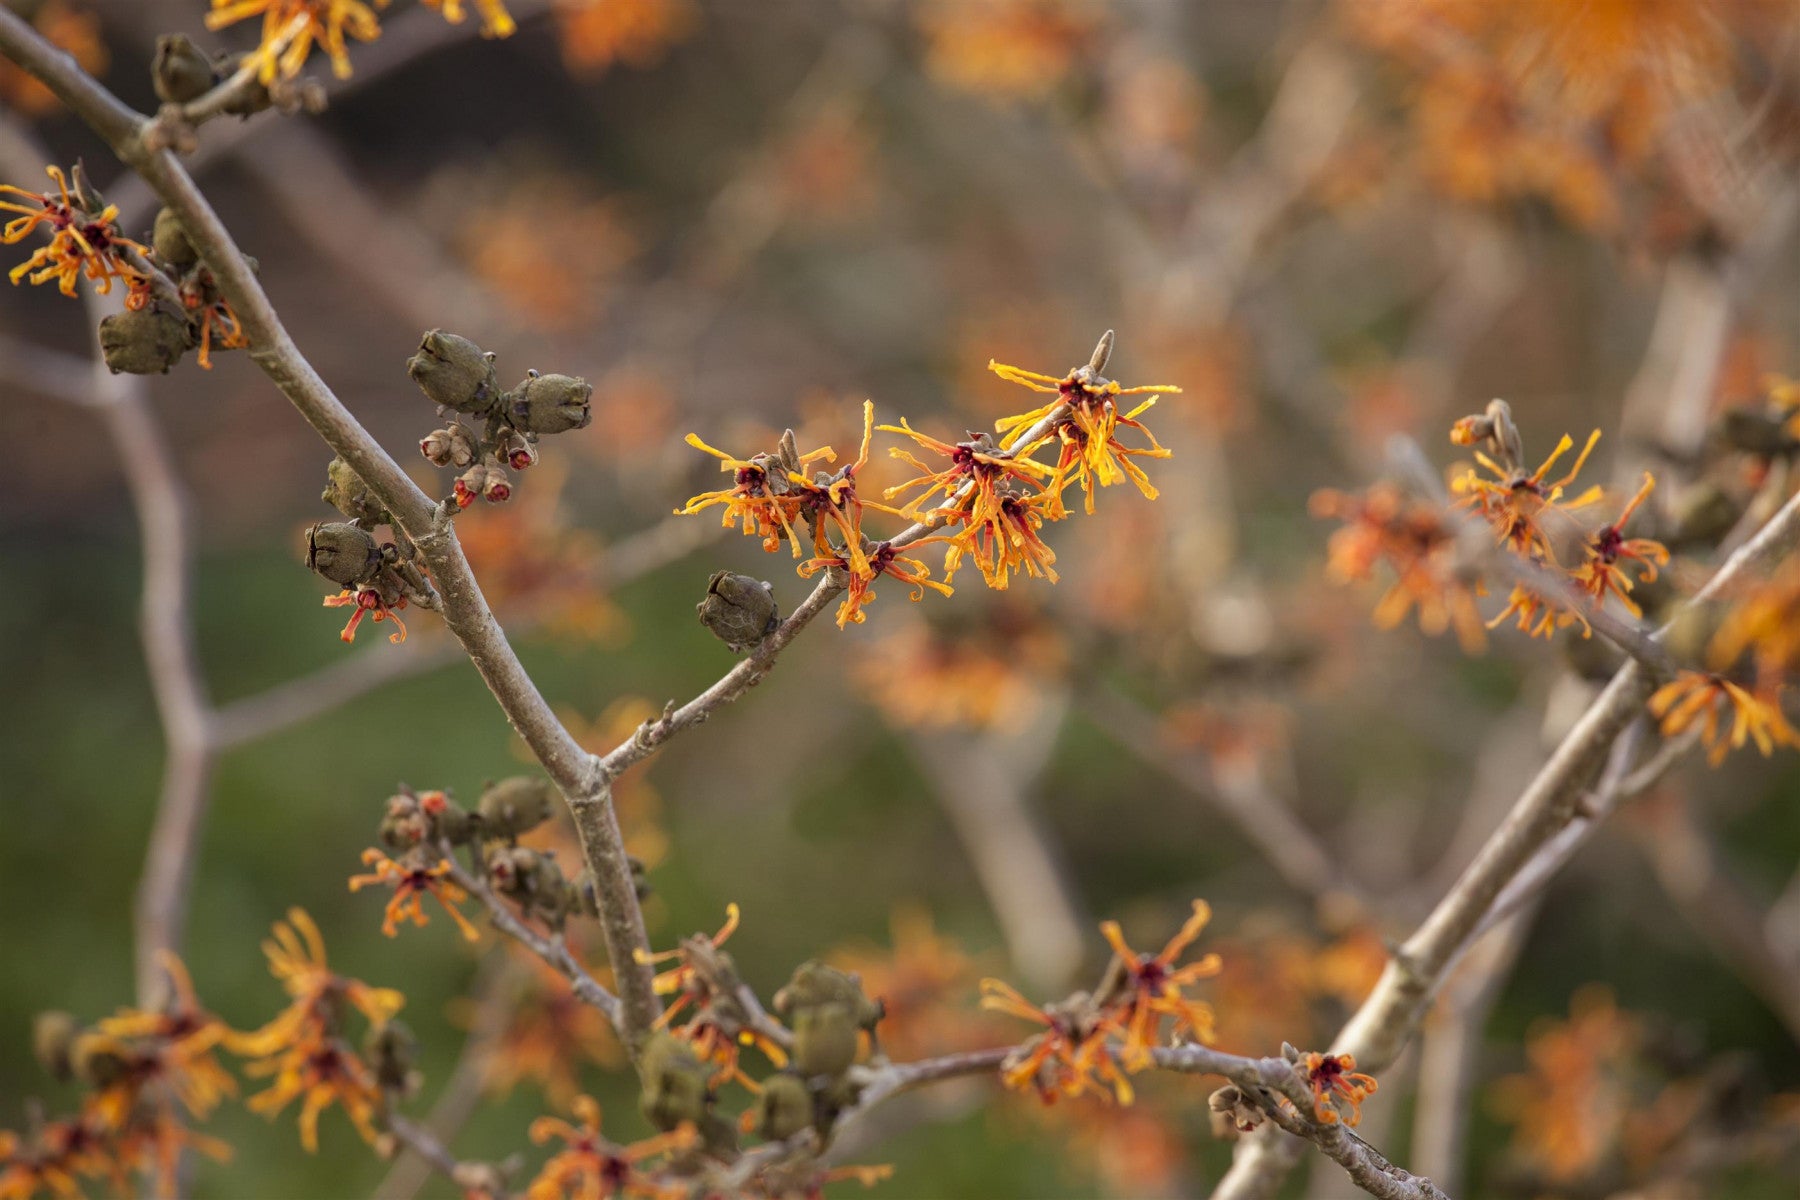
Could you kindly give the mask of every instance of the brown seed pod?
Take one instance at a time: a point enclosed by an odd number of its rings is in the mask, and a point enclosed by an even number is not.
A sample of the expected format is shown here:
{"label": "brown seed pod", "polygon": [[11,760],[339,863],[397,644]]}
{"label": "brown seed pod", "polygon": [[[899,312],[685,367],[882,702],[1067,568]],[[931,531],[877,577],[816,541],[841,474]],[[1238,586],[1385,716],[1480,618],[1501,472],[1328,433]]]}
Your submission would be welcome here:
{"label": "brown seed pod", "polygon": [[796,1135],[816,1122],[814,1099],[804,1079],[798,1075],[784,1071],[763,1080],[751,1130],[767,1141],[783,1141]]}
{"label": "brown seed pod", "polygon": [[364,1040],[364,1059],[374,1067],[377,1081],[385,1092],[396,1093],[403,1097],[412,1095],[422,1083],[422,1075],[417,1069],[418,1045],[416,1037],[403,1021],[394,1019],[370,1028]]}
{"label": "brown seed pod", "polygon": [[880,1002],[866,997],[859,974],[843,971],[816,960],[809,960],[796,968],[789,982],[775,994],[773,1001],[774,1012],[785,1018],[811,1008],[827,1005],[842,1005],[861,1029],[873,1029],[885,1013]]}
{"label": "brown seed pod", "polygon": [[666,1031],[658,1030],[646,1041],[639,1064],[641,1086],[640,1107],[646,1118],[659,1129],[669,1132],[684,1123],[699,1125],[709,1114],[712,1099],[708,1083],[710,1069],[700,1062],[689,1045]]}
{"label": "brown seed pod", "polygon": [[153,89],[158,98],[166,103],[184,104],[197,99],[211,89],[218,81],[211,59],[185,35],[174,34],[158,37],[152,64]]}
{"label": "brown seed pod", "polygon": [[328,483],[320,498],[351,520],[359,520],[368,526],[391,523],[385,508],[376,500],[361,478],[345,460],[334,456],[327,468]]}
{"label": "brown seed pod", "polygon": [[554,789],[548,780],[521,774],[488,785],[483,792],[477,806],[484,834],[489,837],[513,840],[549,819],[553,810],[552,798]]}
{"label": "brown seed pod", "polygon": [[378,571],[383,562],[381,548],[369,532],[352,523],[320,522],[308,529],[306,565],[321,576],[345,588],[366,582]]}
{"label": "brown seed pod", "polygon": [[696,607],[699,620],[734,651],[740,653],[758,643],[779,625],[780,618],[771,583],[720,570],[709,578],[706,596]]}
{"label": "brown seed pod", "polygon": [[841,1003],[829,1003],[803,1007],[793,1017],[793,1065],[805,1077],[825,1076],[835,1078],[843,1075],[855,1061],[858,1045],[858,1025],[849,1006]]}
{"label": "brown seed pod", "polygon": [[153,227],[152,244],[158,259],[163,263],[177,270],[184,271],[198,262],[199,256],[179,218],[172,209],[165,207],[158,211]]}
{"label": "brown seed pod", "polygon": [[497,386],[492,357],[471,341],[458,335],[432,329],[423,336],[418,352],[407,361],[408,373],[431,400],[444,407],[469,414],[486,415],[505,397]]}
{"label": "brown seed pod", "polygon": [[559,374],[544,375],[533,373],[508,394],[508,414],[513,425],[524,431],[542,435],[555,434],[585,427],[590,423],[592,386],[583,379]]}
{"label": "brown seed pod", "polygon": [[138,311],[129,309],[108,315],[99,325],[98,336],[104,360],[112,373],[149,374],[167,373],[192,345],[192,329],[184,313],[180,314],[164,301],[157,299]]}

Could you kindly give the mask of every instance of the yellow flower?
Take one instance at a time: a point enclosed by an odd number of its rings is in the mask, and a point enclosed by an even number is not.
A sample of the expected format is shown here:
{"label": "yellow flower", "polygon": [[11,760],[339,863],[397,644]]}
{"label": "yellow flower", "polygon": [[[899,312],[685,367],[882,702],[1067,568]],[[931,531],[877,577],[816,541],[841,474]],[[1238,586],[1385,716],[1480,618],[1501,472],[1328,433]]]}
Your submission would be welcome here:
{"label": "yellow flower", "polygon": [[[1061,379],[990,361],[988,368],[1000,377],[1040,393],[1056,395],[1056,400],[1032,411],[997,422],[1002,448],[1013,449],[1023,434],[1041,420],[1060,412],[1051,433],[1062,445],[1056,468],[1058,493],[1072,478],[1079,481],[1085,495],[1085,512],[1094,512],[1094,486],[1107,487],[1129,478],[1148,500],[1159,495],[1133,457],[1166,458],[1171,454],[1137,418],[1156,402],[1156,394],[1178,394],[1182,389],[1172,385],[1145,385],[1129,388],[1100,376],[1095,366],[1082,365]],[[1136,429],[1151,441],[1148,449],[1126,448],[1116,437],[1120,425]],[[1151,393],[1150,398],[1123,415],[1118,412],[1118,396]]]}
{"label": "yellow flower", "polygon": [[352,74],[345,37],[367,42],[378,38],[381,31],[375,9],[387,7],[388,0],[371,0],[375,8],[361,0],[212,0],[212,9],[204,19],[208,29],[217,30],[260,14],[264,18],[260,44],[245,62],[257,67],[259,78],[264,84],[298,75],[316,42],[326,50],[337,78],[346,78]]}
{"label": "yellow flower", "polygon": [[[1800,746],[1800,734],[1793,729],[1781,711],[1779,690],[1762,697],[1719,675],[1685,670],[1654,693],[1647,702],[1650,713],[1661,719],[1661,731],[1666,738],[1679,734],[1704,716],[1701,739],[1708,748],[1708,765],[1717,766],[1732,749],[1740,748],[1751,739],[1766,758],[1776,745]],[[1721,716],[1728,710],[1733,715],[1729,731],[1725,729]]]}
{"label": "yellow flower", "polygon": [[1571,469],[1557,481],[1545,482],[1545,476],[1558,459],[1573,446],[1572,438],[1565,434],[1553,452],[1535,471],[1527,474],[1520,465],[1498,463],[1479,450],[1474,457],[1496,478],[1483,479],[1473,467],[1454,483],[1453,490],[1466,498],[1459,503],[1477,510],[1495,527],[1499,541],[1524,556],[1554,563],[1556,559],[1542,521],[1547,512],[1565,513],[1598,501],[1603,493],[1597,484],[1571,500],[1563,500],[1564,489],[1575,480],[1600,437],[1600,430],[1593,431]]}
{"label": "yellow flower", "polygon": [[1315,1053],[1304,1054],[1301,1070],[1314,1096],[1314,1118],[1325,1124],[1339,1123],[1341,1108],[1349,1111],[1344,1123],[1353,1127],[1360,1123],[1360,1103],[1379,1088],[1376,1079],[1368,1074],[1355,1072],[1355,1057],[1349,1054],[1334,1055]]}
{"label": "yellow flower", "polygon": [[[482,37],[507,38],[516,31],[516,23],[507,10],[503,0],[472,0],[482,19]],[[452,23],[459,23],[465,19],[463,0],[422,0],[427,6],[439,9],[446,20]]]}
{"label": "yellow flower", "polygon": [[1123,1060],[1128,1069],[1138,1070],[1149,1064],[1151,1050],[1157,1043],[1157,1031],[1162,1015],[1174,1018],[1173,1034],[1180,1036],[1184,1031],[1205,1044],[1215,1040],[1215,1017],[1209,1005],[1184,997],[1182,988],[1219,973],[1223,964],[1218,954],[1209,954],[1179,969],[1174,965],[1211,919],[1211,908],[1204,900],[1194,900],[1190,918],[1158,954],[1152,957],[1138,954],[1125,944],[1119,923],[1108,920],[1099,929],[1113,949],[1124,972],[1115,996],[1100,996],[1110,1025],[1124,1032]]}
{"label": "yellow flower", "polygon": [[28,277],[33,286],[55,279],[62,295],[75,297],[77,280],[85,274],[100,295],[109,293],[114,279],[124,282],[132,293],[132,307],[141,307],[148,278],[129,263],[124,252],[149,253],[144,245],[120,235],[117,227],[118,207],[110,204],[97,213],[87,211],[78,198],[84,195],[79,185],[80,175],[77,167],[77,198],[72,198],[66,176],[60,168],[51,165],[45,171],[58,187],[55,194],[34,193],[11,185],[0,185],[0,194],[20,196],[33,203],[26,205],[0,200],[0,210],[24,214],[9,221],[0,232],[0,243],[16,244],[41,225],[49,228],[52,240],[8,273],[13,285]]}

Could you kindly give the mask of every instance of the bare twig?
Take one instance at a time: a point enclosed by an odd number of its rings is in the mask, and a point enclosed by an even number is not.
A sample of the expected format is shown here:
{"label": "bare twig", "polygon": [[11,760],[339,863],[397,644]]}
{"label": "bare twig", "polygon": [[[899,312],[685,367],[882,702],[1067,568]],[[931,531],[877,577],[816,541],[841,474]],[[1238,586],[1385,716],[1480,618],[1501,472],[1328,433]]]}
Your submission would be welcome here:
{"label": "bare twig", "polygon": [[[629,1036],[628,1018],[623,1001],[595,980],[575,958],[560,934],[540,933],[523,920],[491,890],[486,880],[468,869],[455,856],[453,847],[446,842],[437,846],[444,861],[451,865],[447,877],[481,902],[494,926],[526,947],[567,978],[577,998],[599,1009],[623,1036]],[[615,978],[620,971],[615,963]]]}

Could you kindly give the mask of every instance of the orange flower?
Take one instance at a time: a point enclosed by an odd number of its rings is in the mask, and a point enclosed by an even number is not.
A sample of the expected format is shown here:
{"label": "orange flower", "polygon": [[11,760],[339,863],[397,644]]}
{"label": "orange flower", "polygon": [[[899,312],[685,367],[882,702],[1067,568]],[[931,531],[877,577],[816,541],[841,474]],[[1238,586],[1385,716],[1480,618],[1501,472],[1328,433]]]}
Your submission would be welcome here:
{"label": "orange flower", "polygon": [[[1181,388],[1171,385],[1145,385],[1128,388],[1101,376],[1093,365],[1080,366],[1061,379],[990,361],[988,368],[1000,377],[1038,392],[1057,396],[1057,400],[1029,412],[1000,420],[995,427],[1002,432],[1002,448],[1012,449],[1023,434],[1042,419],[1058,414],[1052,433],[1062,445],[1056,469],[1058,495],[1071,478],[1078,480],[1085,494],[1085,512],[1094,512],[1094,488],[1110,486],[1129,478],[1149,500],[1159,495],[1133,457],[1165,458],[1171,455],[1136,418],[1157,402],[1155,394],[1121,417],[1118,411],[1118,396],[1150,393],[1179,393]],[[1116,438],[1119,426],[1135,428],[1151,441],[1148,449],[1125,448]]]}
{"label": "orange flower", "polygon": [[393,885],[394,891],[384,911],[383,933],[390,938],[396,936],[398,922],[410,918],[417,927],[429,923],[422,906],[423,896],[433,895],[456,923],[467,940],[479,940],[479,932],[456,907],[468,896],[461,887],[445,878],[452,868],[451,862],[443,861],[427,866],[413,862],[415,855],[408,855],[410,865],[395,861],[377,848],[367,848],[361,856],[364,866],[374,866],[374,873],[352,876],[348,882],[349,890],[355,892],[368,885]]}
{"label": "orange flower", "polygon": [[935,0],[920,10],[917,20],[927,42],[927,70],[950,85],[1003,100],[1040,99],[1056,89],[1070,73],[1098,27],[1096,12],[1058,0]]}
{"label": "orange flower", "polygon": [[1583,629],[1583,637],[1591,636],[1591,628],[1585,616],[1578,611],[1557,606],[1535,591],[1522,585],[1515,585],[1509,597],[1508,606],[1487,624],[1489,629],[1496,628],[1517,613],[1517,629],[1525,631],[1532,637],[1552,638],[1556,631],[1579,622]]}
{"label": "orange flower", "polygon": [[1001,1066],[1001,1082],[1011,1090],[1034,1089],[1045,1103],[1054,1103],[1059,1096],[1077,1096],[1088,1092],[1127,1106],[1134,1101],[1135,1091],[1108,1043],[1109,1025],[1095,1013],[1084,995],[1064,1005],[1032,1006],[1016,989],[998,979],[988,978],[980,981],[981,1006],[1043,1025],[1045,1029],[1012,1052]]}
{"label": "orange flower", "polygon": [[402,596],[394,604],[387,603],[378,588],[370,586],[344,590],[335,596],[322,598],[323,607],[338,607],[353,606],[355,610],[340,633],[341,641],[353,642],[356,629],[365,615],[373,614],[373,621],[393,620],[397,631],[389,635],[389,643],[398,644],[404,642],[407,635],[405,626],[398,616],[398,610],[406,607],[408,601]]}
{"label": "orange flower", "polygon": [[187,969],[175,955],[163,950],[157,958],[170,980],[172,994],[163,1010],[147,1011],[124,1008],[95,1025],[99,1035],[116,1040],[122,1057],[133,1065],[117,1083],[94,1094],[92,1110],[114,1128],[123,1126],[142,1087],[154,1081],[165,1085],[193,1117],[205,1120],[223,1097],[237,1094],[236,1082],[215,1060],[214,1051],[231,1033],[223,1021],[200,1006]]}
{"label": "orange flower", "polygon": [[246,1074],[253,1076],[275,1075],[272,1086],[246,1101],[248,1109],[273,1117],[295,1099],[303,1097],[299,1120],[302,1145],[310,1153],[318,1152],[317,1118],[333,1102],[340,1104],[365,1141],[373,1144],[379,1139],[375,1121],[385,1102],[372,1070],[339,1039],[331,1038],[311,1042],[297,1043],[280,1055],[246,1065]]}
{"label": "orange flower", "polygon": [[1215,1041],[1215,1018],[1210,1006],[1183,997],[1183,987],[1218,974],[1223,966],[1218,954],[1211,954],[1178,969],[1176,963],[1210,920],[1211,908],[1204,900],[1194,900],[1190,918],[1154,958],[1140,955],[1125,944],[1118,922],[1103,921],[1099,929],[1113,949],[1122,972],[1114,995],[1103,989],[1100,1000],[1124,1035],[1123,1062],[1133,1072],[1149,1065],[1161,1016],[1172,1017],[1177,1038],[1185,1031],[1204,1044]]}
{"label": "orange flower", "polygon": [[1472,467],[1453,484],[1453,490],[1466,498],[1458,503],[1479,511],[1495,528],[1499,541],[1521,555],[1553,563],[1557,560],[1541,521],[1547,512],[1565,513],[1599,501],[1603,490],[1596,484],[1571,500],[1562,500],[1564,489],[1576,478],[1598,440],[1601,432],[1595,429],[1571,469],[1559,479],[1548,483],[1544,478],[1557,460],[1573,446],[1572,438],[1565,434],[1549,457],[1529,475],[1516,463],[1499,464],[1479,450],[1475,454],[1477,461],[1497,478],[1484,480]]}
{"label": "orange flower", "polygon": [[203,369],[212,369],[211,352],[216,333],[218,347],[228,350],[246,347],[249,341],[234,310],[218,293],[210,272],[201,266],[179,292],[179,297],[191,320],[197,320],[200,330],[200,347],[196,362]]}
{"label": "orange flower", "polygon": [[1619,563],[1621,559],[1636,560],[1640,565],[1638,583],[1649,583],[1657,578],[1659,568],[1669,562],[1669,551],[1661,543],[1648,539],[1624,539],[1622,528],[1655,487],[1655,480],[1647,471],[1642,486],[1615,521],[1594,533],[1584,545],[1587,561],[1572,573],[1575,583],[1602,605],[1609,594],[1617,597],[1633,616],[1642,617],[1641,607],[1626,594],[1635,586]]}
{"label": "orange flower", "polygon": [[1348,1116],[1343,1122],[1351,1127],[1360,1123],[1360,1103],[1379,1088],[1376,1079],[1368,1074],[1355,1072],[1355,1057],[1349,1054],[1337,1055],[1308,1053],[1303,1056],[1301,1068],[1314,1097],[1314,1118],[1326,1124],[1339,1123],[1341,1110],[1348,1109]]}
{"label": "orange flower", "polygon": [[36,1131],[32,1145],[27,1147],[10,1131],[0,1131],[0,1200],[29,1200],[46,1193],[64,1200],[80,1200],[83,1193],[75,1177],[110,1177],[117,1185],[127,1182],[129,1172],[118,1162],[117,1145],[111,1131],[86,1115],[49,1122]]}
{"label": "orange flower", "polygon": [[973,560],[990,589],[1007,590],[1011,573],[1016,571],[1033,578],[1042,578],[1053,584],[1060,578],[1053,565],[1057,556],[1038,533],[1045,521],[1062,516],[1060,501],[1053,492],[1030,495],[1010,491],[998,497],[990,517],[978,522],[966,516],[963,529],[951,536],[944,563],[945,580],[949,583],[965,554]]}
{"label": "orange flower", "polygon": [[[697,975],[688,951],[684,946],[673,950],[653,954],[640,949],[636,952],[637,961],[643,964],[679,960],[675,967],[654,976],[653,987],[657,995],[683,994],[683,1000],[677,1002],[664,1015],[665,1021],[673,1010],[691,997],[691,989]],[[714,935],[703,940],[712,948],[716,949],[729,939],[740,923],[741,911],[737,903],[728,903],[726,907],[726,921]]]}
{"label": "orange flower", "polygon": [[[63,0],[45,0],[30,18],[38,33],[48,41],[72,55],[82,70],[97,78],[105,74],[110,58],[101,34],[101,21],[94,13],[72,6]],[[9,60],[0,60],[0,102],[27,118],[42,116],[60,108],[60,101],[44,84]]]}
{"label": "orange flower", "polygon": [[1358,582],[1370,578],[1377,564],[1386,560],[1398,577],[1376,606],[1373,619],[1378,628],[1394,628],[1416,605],[1421,629],[1434,636],[1453,626],[1466,653],[1478,653],[1486,646],[1485,628],[1474,598],[1485,593],[1482,583],[1459,565],[1454,535],[1433,505],[1409,501],[1397,486],[1380,482],[1360,495],[1326,489],[1315,492],[1308,503],[1312,515],[1345,521],[1345,526],[1330,536],[1326,574],[1336,582]]}
{"label": "orange flower", "polygon": [[291,78],[298,74],[316,43],[324,47],[337,78],[348,78],[352,72],[346,46],[346,36],[365,42],[378,38],[381,31],[375,8],[386,8],[388,0],[372,0],[374,8],[362,0],[212,0],[212,9],[204,19],[208,29],[217,30],[259,14],[264,17],[260,44],[245,62],[257,67],[260,80],[266,84],[278,78]]}
{"label": "orange flower", "polygon": [[689,37],[698,26],[698,14],[691,0],[560,0],[556,12],[558,30],[564,63],[574,75],[598,75],[617,61],[636,68],[650,67],[660,60],[668,47]]}
{"label": "orange flower", "polygon": [[[500,38],[508,37],[516,31],[516,23],[506,9],[504,0],[472,0],[481,17],[483,37]],[[452,23],[459,23],[466,18],[463,7],[464,0],[422,0],[429,7],[438,8],[446,20]]]}
{"label": "orange flower", "polygon": [[[1764,757],[1771,755],[1775,745],[1800,746],[1800,736],[1787,721],[1781,709],[1779,689],[1764,698],[1719,675],[1683,670],[1675,679],[1659,688],[1648,700],[1649,712],[1660,719],[1663,736],[1671,738],[1688,728],[1704,715],[1701,739],[1708,749],[1708,765],[1719,766],[1731,749],[1743,747],[1747,740],[1753,740]],[[1720,718],[1728,709],[1732,715],[1731,727],[1727,733]]]}
{"label": "orange flower", "polygon": [[[911,598],[915,603],[922,599],[926,587],[948,596],[954,593],[949,584],[932,580],[927,566],[919,559],[902,555],[890,542],[881,542],[866,555],[867,575],[854,570],[850,561],[840,555],[813,558],[801,564],[797,572],[808,579],[822,569],[838,568],[849,573],[848,591],[836,614],[836,622],[841,629],[849,623],[864,623],[866,616],[861,609],[876,598],[871,585],[876,577],[884,574],[912,586]],[[909,544],[909,548],[950,539],[941,536],[920,538]]]}
{"label": "orange flower", "polygon": [[625,1147],[608,1141],[600,1134],[601,1109],[589,1095],[577,1096],[571,1107],[579,1127],[554,1116],[535,1119],[528,1130],[532,1142],[542,1145],[554,1137],[562,1140],[566,1146],[549,1159],[526,1190],[527,1200],[601,1200],[608,1197],[684,1197],[690,1194],[690,1188],[672,1178],[658,1178],[655,1168],[647,1169],[642,1165],[649,1158],[693,1149],[701,1139],[690,1124]]}
{"label": "orange flower", "polygon": [[[1055,481],[1055,471],[1025,456],[1040,442],[1002,453],[987,433],[971,434],[970,440],[951,445],[913,430],[903,417],[899,425],[879,425],[879,430],[906,435],[921,446],[950,460],[948,467],[936,472],[904,448],[890,447],[890,455],[918,469],[920,476],[883,492],[888,499],[924,484],[930,484],[898,511],[903,517],[934,523],[934,519],[960,519],[967,525],[987,524],[997,517],[1004,486],[1010,480],[1045,491],[1047,481]],[[941,512],[929,509],[929,501],[941,494]]]}
{"label": "orange flower", "polygon": [[[45,170],[58,187],[55,194],[34,193],[11,185],[0,185],[0,194],[20,196],[34,203],[28,206],[0,199],[0,210],[24,214],[9,221],[0,232],[0,243],[16,244],[41,225],[51,230],[51,241],[9,272],[13,285],[28,277],[33,286],[55,279],[62,295],[75,297],[77,280],[85,274],[100,295],[110,293],[114,279],[124,282],[136,297],[142,295],[148,279],[125,258],[126,251],[148,254],[146,246],[122,236],[117,229],[118,207],[109,204],[95,214],[84,207],[85,195],[78,166],[76,196],[72,199],[66,175],[53,165]],[[141,298],[132,307],[142,307]]]}
{"label": "orange flower", "polygon": [[1750,585],[1726,613],[1707,648],[1708,663],[1717,671],[1729,670],[1748,654],[1759,680],[1773,685],[1787,672],[1800,668],[1800,561],[1791,561],[1771,579]]}
{"label": "orange flower", "polygon": [[1581,1179],[1602,1161],[1622,1128],[1630,1101],[1626,1076],[1643,1034],[1639,1021],[1619,1011],[1608,989],[1592,984],[1575,993],[1567,1020],[1538,1020],[1525,1036],[1529,1072],[1498,1080],[1492,1097],[1502,1116],[1515,1124],[1513,1150],[1540,1165],[1554,1184]]}
{"label": "orange flower", "polygon": [[[722,459],[721,469],[735,472],[733,487],[692,496],[683,508],[675,510],[676,515],[691,515],[714,505],[724,505],[722,528],[741,527],[745,536],[762,536],[765,551],[774,552],[785,535],[796,558],[800,556],[800,541],[792,526],[801,511],[802,497],[796,493],[779,457],[761,452],[747,460],[735,458],[705,443],[692,432],[685,439],[689,445]],[[799,457],[800,470],[818,461],[836,462],[836,452],[827,445]]]}
{"label": "orange flower", "polygon": [[[533,1080],[555,1106],[566,1106],[579,1091],[578,1066],[588,1062],[614,1070],[624,1064],[621,1049],[610,1024],[599,1010],[576,997],[567,979],[534,955],[521,952],[519,958],[530,965],[521,973],[521,984],[508,995],[507,1022],[486,1062],[485,1085],[492,1094],[507,1095],[523,1080]],[[453,1018],[468,1026],[480,1019],[472,1015],[475,1005],[465,999],[454,1002]]]}

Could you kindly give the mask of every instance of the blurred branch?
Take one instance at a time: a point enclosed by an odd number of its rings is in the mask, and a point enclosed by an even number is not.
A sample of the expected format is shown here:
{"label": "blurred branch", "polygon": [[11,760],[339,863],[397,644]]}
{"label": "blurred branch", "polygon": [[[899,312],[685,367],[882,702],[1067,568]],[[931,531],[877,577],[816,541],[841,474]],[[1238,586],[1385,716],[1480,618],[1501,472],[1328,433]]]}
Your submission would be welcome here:
{"label": "blurred branch", "polygon": [[[502,1037],[513,1012],[512,984],[520,972],[512,957],[502,952],[492,952],[481,962],[469,998],[476,1014],[461,1052],[422,1128],[440,1143],[452,1141],[479,1107],[496,1045]],[[428,1181],[432,1171],[439,1168],[409,1146],[400,1154],[373,1193],[375,1200],[412,1200]]]}
{"label": "blurred branch", "polygon": [[1649,860],[1657,879],[1677,910],[1745,984],[1767,1004],[1796,1041],[1800,1041],[1800,961],[1793,944],[1771,940],[1761,910],[1735,878],[1714,838],[1702,827],[1684,799],[1670,797],[1630,824],[1633,839]]}
{"label": "blurred branch", "polygon": [[1033,810],[1027,793],[1053,752],[1067,706],[1067,692],[1045,700],[1048,709],[1015,733],[988,732],[973,736],[915,733],[905,739],[917,766],[930,782],[969,859],[1001,927],[1011,961],[1028,983],[1049,990],[1064,986],[1083,962],[1085,935],[1053,835]]}
{"label": "blurred branch", "polygon": [[1113,687],[1098,687],[1087,693],[1084,714],[1114,742],[1214,807],[1240,831],[1295,890],[1322,903],[1352,900],[1361,912],[1369,909],[1361,888],[1346,877],[1338,856],[1332,854],[1283,800],[1269,788],[1260,768],[1225,768],[1213,754],[1175,749],[1162,739],[1155,716]]}

